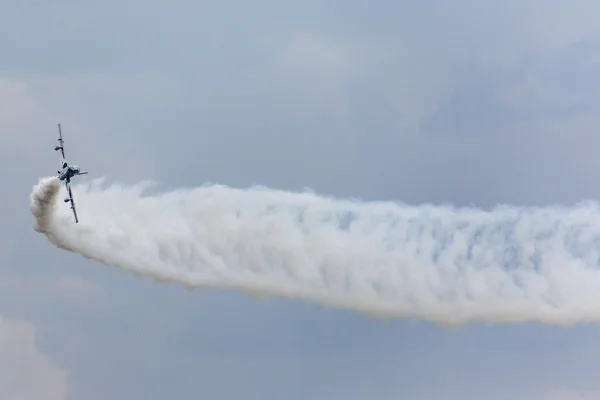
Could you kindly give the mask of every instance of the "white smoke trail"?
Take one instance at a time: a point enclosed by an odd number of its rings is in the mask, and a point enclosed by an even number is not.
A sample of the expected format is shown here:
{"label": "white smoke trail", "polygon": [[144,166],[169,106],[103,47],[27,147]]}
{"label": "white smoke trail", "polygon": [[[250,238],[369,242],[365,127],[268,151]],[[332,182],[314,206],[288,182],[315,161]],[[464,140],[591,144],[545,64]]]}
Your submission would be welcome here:
{"label": "white smoke trail", "polygon": [[44,178],[35,186],[31,196],[31,209],[35,219],[35,228],[58,247],[127,271],[192,288],[213,288],[241,290],[249,293],[318,302],[326,306],[349,309],[378,318],[408,317],[427,320],[446,325],[452,325],[478,321],[504,323],[532,321],[560,325],[600,321],[600,210],[598,204],[589,202],[569,208],[559,207],[537,208],[497,207],[491,211],[424,205],[415,207],[394,203],[365,203],[332,199],[309,193],[295,193],[259,188],[241,190],[220,186],[209,186],[157,195],[144,195],[148,185],[103,188],[99,182],[74,188],[81,223],[75,224],[68,207],[56,203],[62,184],[55,178]]}

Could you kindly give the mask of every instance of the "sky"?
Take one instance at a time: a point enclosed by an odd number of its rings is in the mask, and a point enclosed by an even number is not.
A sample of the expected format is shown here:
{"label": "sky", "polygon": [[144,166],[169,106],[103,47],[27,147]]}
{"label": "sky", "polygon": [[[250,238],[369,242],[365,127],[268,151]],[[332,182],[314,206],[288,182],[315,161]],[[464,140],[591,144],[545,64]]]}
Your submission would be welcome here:
{"label": "sky", "polygon": [[600,197],[600,136],[596,128],[600,122],[600,2],[588,0],[378,1],[204,1],[108,0],[96,3],[61,0],[45,2],[7,0],[0,4],[0,176],[6,188],[0,202],[4,215],[0,230],[0,395],[4,399],[94,400],[186,398],[253,399],[482,399],[585,400],[599,397],[600,331],[595,325],[560,327],[533,324],[471,325],[451,330],[418,321],[375,321],[350,312],[282,299],[259,300],[233,291],[200,292],[140,278],[57,249],[33,229],[28,197],[39,177],[52,175],[59,166],[55,146],[57,122],[62,124],[67,158],[95,176],[130,185],[150,178],[169,188],[198,186],[210,181],[240,188],[258,184],[289,191],[309,187],[327,196],[490,207],[498,203],[537,206],[574,203]]}

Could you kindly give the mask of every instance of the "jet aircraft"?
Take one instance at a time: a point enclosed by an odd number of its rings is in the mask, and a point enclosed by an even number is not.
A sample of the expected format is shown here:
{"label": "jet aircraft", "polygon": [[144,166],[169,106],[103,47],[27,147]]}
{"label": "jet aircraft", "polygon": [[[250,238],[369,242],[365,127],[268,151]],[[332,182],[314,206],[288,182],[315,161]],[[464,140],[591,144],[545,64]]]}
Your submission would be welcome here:
{"label": "jet aircraft", "polygon": [[80,167],[76,165],[69,165],[66,160],[65,155],[62,134],[61,130],[61,126],[62,125],[58,124],[58,129],[59,137],[58,139],[59,145],[55,147],[55,151],[61,150],[61,156],[60,163],[61,161],[62,170],[57,171],[59,180],[64,181],[68,193],[68,197],[64,199],[65,203],[71,202],[71,207],[70,207],[73,211],[75,222],[78,223],[78,218],[75,206],[75,203],[72,194],[70,182],[72,177],[79,175],[84,175],[89,172],[81,172]]}

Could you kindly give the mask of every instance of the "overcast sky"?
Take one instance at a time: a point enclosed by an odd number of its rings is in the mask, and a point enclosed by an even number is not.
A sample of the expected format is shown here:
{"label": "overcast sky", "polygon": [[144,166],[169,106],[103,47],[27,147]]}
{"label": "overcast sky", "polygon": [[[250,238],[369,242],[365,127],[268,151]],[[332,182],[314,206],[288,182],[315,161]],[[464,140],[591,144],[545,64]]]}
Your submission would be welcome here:
{"label": "overcast sky", "polygon": [[279,300],[260,301],[236,292],[188,292],[184,288],[157,284],[56,249],[32,228],[28,195],[39,177],[53,174],[59,166],[54,147],[57,123],[62,123],[68,160],[109,181],[131,183],[151,178],[171,187],[200,185],[208,181],[239,187],[260,184],[280,189],[312,188],[323,194],[374,200],[467,204],[486,208],[498,203],[525,205],[569,204],[600,196],[600,3],[591,0],[317,1],[124,1],[78,2],[63,0],[48,2],[4,0],[0,5],[0,173],[5,189],[0,205],[4,211],[0,240],[0,398],[25,400],[176,399],[492,399],[576,400],[600,398],[600,331],[596,326],[558,327],[534,325],[470,326],[455,330],[407,321],[380,322],[310,304]]}

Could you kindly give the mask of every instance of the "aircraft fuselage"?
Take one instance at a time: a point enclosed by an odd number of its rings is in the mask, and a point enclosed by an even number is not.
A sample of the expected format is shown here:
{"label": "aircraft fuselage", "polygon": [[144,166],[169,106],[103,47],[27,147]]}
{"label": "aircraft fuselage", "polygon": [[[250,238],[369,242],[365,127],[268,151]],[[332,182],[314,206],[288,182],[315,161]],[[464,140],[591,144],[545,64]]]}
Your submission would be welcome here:
{"label": "aircraft fuselage", "polygon": [[58,171],[59,175],[58,176],[61,181],[66,180],[70,180],[73,176],[77,175],[77,171],[74,167],[70,166],[66,166],[62,171]]}

